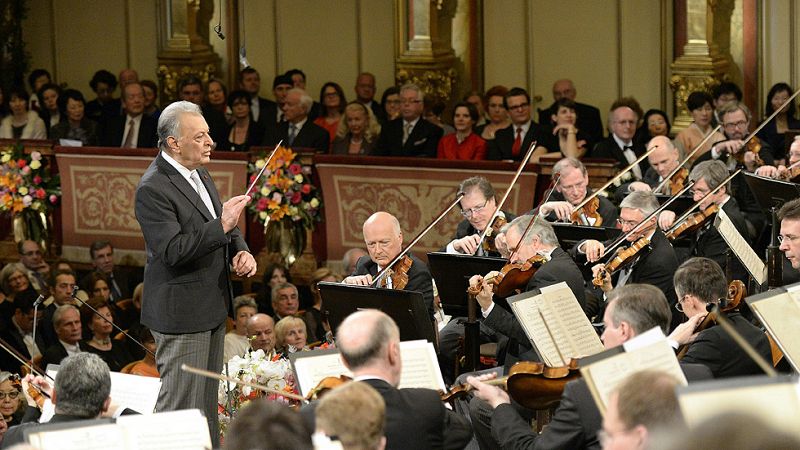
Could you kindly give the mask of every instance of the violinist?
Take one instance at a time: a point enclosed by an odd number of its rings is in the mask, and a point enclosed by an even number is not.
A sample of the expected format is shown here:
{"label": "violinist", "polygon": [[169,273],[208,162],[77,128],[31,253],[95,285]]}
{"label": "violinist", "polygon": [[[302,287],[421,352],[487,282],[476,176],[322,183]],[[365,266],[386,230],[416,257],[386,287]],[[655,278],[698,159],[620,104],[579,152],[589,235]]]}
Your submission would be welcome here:
{"label": "violinist", "polygon": [[[551,200],[539,206],[538,212],[549,221],[570,221],[575,206],[580,204],[587,196],[593,194],[589,188],[589,180],[587,171],[584,165],[577,159],[568,157],[560,160],[553,167],[553,177],[560,176],[555,188],[556,192],[551,196]],[[599,194],[596,198],[599,202],[596,213],[601,217],[603,226],[613,226],[618,216],[617,208],[607,199]],[[586,217],[586,223],[580,223],[592,226],[597,222],[593,217]]]}
{"label": "violinist", "polygon": [[[727,255],[728,245],[713,225],[714,218],[712,213],[697,231],[686,237],[689,241],[687,257],[696,256],[711,258],[725,270],[728,260]],[[710,192],[719,186],[730,174],[722,161],[703,161],[694,166],[688,179],[695,182],[692,188],[693,201],[700,201]],[[746,239],[751,236],[748,230],[746,220],[740,209],[736,200],[730,196],[730,183],[728,183],[701,203],[698,208],[699,212],[706,211],[713,206],[724,211],[731,220],[738,232]],[[671,211],[664,211],[659,217],[659,225],[665,230],[671,228],[674,224],[675,213]],[[747,281],[747,272],[736,258],[731,268],[732,278]]]}
{"label": "violinist", "polygon": [[[43,337],[38,327],[35,343],[32,332],[34,321],[40,321],[37,326],[41,328],[42,307],[38,311],[38,316],[34,316],[34,303],[37,295],[33,292],[24,292],[15,296],[13,303],[14,313],[10,320],[9,325],[0,332],[0,337],[21,354],[29,362],[33,357],[40,356],[46,347]],[[0,351],[0,370],[6,370],[13,373],[20,373],[20,363],[10,355],[5,352]]]}
{"label": "violinist", "polygon": [[785,257],[791,265],[792,271],[784,269],[784,283],[797,279],[800,274],[800,199],[795,199],[784,204],[778,212],[778,217],[780,220],[780,250],[784,252]]}
{"label": "violinist", "polygon": [[[549,449],[599,449],[598,432],[602,426],[602,417],[593,399],[585,379],[581,378],[567,383],[560,403],[547,426],[540,435],[531,430],[530,422],[525,419],[528,414],[522,407],[512,403],[506,393],[499,388],[485,383],[492,376],[468,377],[468,382],[477,389],[469,407],[475,435],[481,449],[493,448],[542,450]],[[662,292],[653,286],[637,284],[629,284],[610,293],[603,319],[605,330],[601,337],[605,349],[611,349],[656,326],[665,331],[670,327],[671,313],[670,308]],[[680,364],[689,382],[711,378],[711,373],[706,367],[695,364]]]}
{"label": "violinist", "polygon": [[[369,286],[373,281],[373,277],[402,252],[403,236],[398,219],[387,212],[376,212],[367,219],[362,228],[364,238],[369,255],[360,258],[357,263],[355,271],[342,281],[346,284]],[[409,252],[407,256],[411,259],[412,263],[407,273],[409,280],[403,290],[421,292],[431,317],[434,315],[432,277],[426,265]],[[388,287],[391,288],[391,277],[387,277],[388,281]]]}
{"label": "violinist", "polygon": [[778,165],[777,167],[769,165],[764,165],[756,170],[756,175],[787,181],[791,181],[796,183],[800,182],[800,139],[796,137],[789,148],[788,161],[786,165]]}
{"label": "violinist", "polygon": [[[631,232],[646,217],[658,209],[659,205],[655,195],[650,192],[633,192],[622,201],[620,215],[618,222],[631,245],[638,243],[642,239],[648,240],[641,250],[635,254],[627,265],[616,272],[613,278],[605,270],[605,264],[598,264],[591,268],[595,277],[602,273],[602,291],[607,294],[616,286],[623,286],[628,283],[640,283],[651,284],[661,289],[671,306],[677,301],[672,284],[672,276],[678,265],[674,249],[662,231],[658,229],[655,218],[650,219],[649,223],[642,225],[638,230]],[[571,251],[576,259],[585,257],[588,262],[595,262],[605,255],[605,244],[595,240],[586,240],[577,244]],[[674,326],[680,322],[675,321]]]}
{"label": "violinist", "polygon": [[[690,319],[675,329],[669,337],[676,349],[678,345],[690,343],[688,351],[681,362],[702,364],[708,367],[716,378],[764,374],[761,369],[721,327],[713,326],[697,333],[696,328],[707,313],[707,306],[711,304],[719,304],[721,299],[727,298],[727,280],[721,268],[713,260],[698,257],[689,259],[678,268],[674,276],[674,286],[679,298],[679,303],[675,305],[676,310],[685,314]],[[766,360],[771,360],[771,350],[766,334],[747,320],[737,311],[725,313],[731,324],[742,337]]]}
{"label": "violinist", "polygon": [[[476,176],[464,180],[459,186],[459,192],[464,192],[465,196],[460,200],[461,213],[464,218],[458,225],[454,238],[446,247],[445,252],[450,253],[459,253],[480,256],[499,256],[499,252],[491,251],[487,253],[484,248],[480,247],[480,235],[489,224],[497,207],[497,202],[495,192],[490,182],[484,177]],[[515,217],[510,213],[501,211],[501,220],[510,221]]]}
{"label": "violinist", "polygon": [[[629,193],[635,191],[650,191],[656,188],[663,180],[667,176],[677,167],[680,162],[679,153],[670,139],[666,136],[657,136],[648,141],[647,148],[656,147],[648,157],[650,166],[645,173],[642,181],[634,181],[630,183],[622,184],[617,190],[615,195],[620,201]],[[670,183],[666,183],[663,189],[656,194],[671,194]],[[672,179],[676,179],[682,173],[678,171]],[[680,183],[679,189],[683,187],[683,183]]]}

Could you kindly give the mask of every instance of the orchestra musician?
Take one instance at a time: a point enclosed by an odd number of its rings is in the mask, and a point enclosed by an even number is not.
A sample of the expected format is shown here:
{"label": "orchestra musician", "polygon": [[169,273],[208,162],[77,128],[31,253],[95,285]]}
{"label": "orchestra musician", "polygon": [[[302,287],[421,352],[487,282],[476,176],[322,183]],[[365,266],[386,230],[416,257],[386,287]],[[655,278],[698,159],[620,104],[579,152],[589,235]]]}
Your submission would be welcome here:
{"label": "orchestra musician", "polygon": [[[602,417],[593,399],[586,381],[582,378],[567,383],[561,401],[550,422],[541,434],[536,434],[523,416],[525,412],[520,405],[512,404],[507,393],[498,387],[483,383],[492,376],[468,377],[468,381],[475,389],[475,396],[470,402],[470,415],[477,440],[481,449],[596,449],[600,448],[597,435],[602,426]],[[672,313],[663,293],[653,285],[629,284],[613,291],[610,295],[603,319],[605,329],[601,337],[605,349],[611,349],[654,327],[658,327],[666,332],[670,325]],[[705,367],[698,364],[687,364],[682,362],[681,367],[689,382],[711,378],[711,372]]]}
{"label": "orchestra musician", "polygon": [[[708,367],[716,378],[764,374],[758,365],[733,339],[728,332],[717,326],[712,326],[697,333],[696,328],[708,312],[706,307],[711,304],[719,304],[721,299],[727,298],[728,287],[725,275],[720,267],[711,259],[698,257],[689,259],[678,268],[674,276],[675,290],[680,299],[675,309],[684,313],[689,319],[674,330],[669,337],[675,348],[684,344],[689,344],[688,351],[683,358],[682,362],[702,364]],[[767,361],[771,361],[771,350],[766,334],[747,320],[737,311],[731,311],[726,314],[727,319],[740,335]]]}
{"label": "orchestra musician", "polygon": [[782,165],[777,166],[765,165],[760,167],[756,170],[756,174],[761,176],[779,179],[787,179],[794,182],[798,182],[798,176],[800,173],[800,165],[796,166],[791,169],[788,168],[796,164],[800,163],[800,138],[796,137],[790,147],[788,157],[788,162],[786,166]]}
{"label": "orchestra musician", "polygon": [[[500,256],[497,252],[487,252],[481,247],[480,236],[494,216],[497,205],[495,192],[491,184],[485,177],[477,176],[464,180],[459,186],[459,192],[466,194],[460,201],[461,210],[464,220],[459,223],[453,240],[447,245],[445,251],[449,253],[459,253],[480,256]],[[510,222],[516,216],[501,210],[500,215]]]}
{"label": "orchestra musician", "polygon": [[[342,281],[346,284],[368,286],[372,284],[373,278],[403,250],[403,235],[399,222],[396,217],[386,212],[376,212],[363,223],[362,231],[369,255],[361,257],[358,261],[354,272]],[[434,313],[432,277],[426,265],[409,252],[407,255],[413,262],[408,272],[408,283],[403,290],[421,292],[432,319]],[[392,288],[391,283],[391,277],[387,277],[388,288]]]}
{"label": "orchestra musician", "polygon": [[[642,283],[655,285],[662,291],[671,306],[676,304],[677,300],[672,283],[672,276],[678,265],[674,249],[662,231],[657,227],[656,218],[652,218],[633,233],[630,232],[647,217],[658,209],[659,205],[653,192],[632,192],[620,204],[620,217],[618,222],[624,233],[629,234],[627,241],[633,244],[644,238],[649,241],[628,266],[618,271],[613,278],[605,271],[605,264],[598,264],[592,267],[592,272],[595,277],[603,273],[601,290],[607,294],[615,287],[623,286],[628,283]],[[605,255],[605,244],[595,240],[584,240],[576,245],[571,251],[578,262],[583,258],[590,262],[595,262]],[[679,319],[673,318],[673,327],[680,323]]]}
{"label": "orchestra musician", "polygon": [[[553,193],[549,201],[539,207],[538,212],[549,221],[570,221],[574,208],[586,199],[593,192],[588,188],[589,184],[588,173],[584,165],[575,158],[568,157],[560,160],[553,167],[553,177],[559,177]],[[618,216],[618,209],[602,195],[598,195],[599,205],[597,211],[601,218],[603,226],[613,226]],[[594,218],[588,218],[589,225],[594,225]]]}
{"label": "orchestra musician", "polygon": [[[784,204],[780,209],[778,213],[778,217],[780,221],[780,250],[783,251],[785,256],[795,271],[800,271],[800,199],[795,199]],[[784,272],[784,279],[787,277]]]}
{"label": "orchestra musician", "polygon": [[[626,195],[634,191],[650,191],[654,189],[677,167],[680,162],[680,156],[678,151],[668,136],[656,136],[648,142],[647,149],[657,146],[648,157],[648,161],[650,166],[645,173],[641,181],[635,181],[621,185],[617,190],[615,196],[621,200]],[[666,183],[659,194],[672,194],[670,187],[670,183]]]}
{"label": "orchestra musician", "polygon": [[[728,246],[724,239],[713,225],[713,217],[710,217],[703,226],[690,236],[690,244],[687,257],[696,256],[707,257],[715,261],[724,271],[727,267],[728,257]],[[692,188],[692,193],[694,201],[698,202],[715,189],[729,176],[728,170],[722,161],[702,161],[694,166],[688,178],[695,183]],[[698,205],[698,211],[705,211],[710,207],[715,206],[725,212],[739,233],[746,238],[749,234],[745,218],[736,201],[730,194],[730,181]],[[747,282],[747,272],[735,257],[732,261],[731,273],[732,278]],[[673,226],[675,214],[671,211],[664,211],[659,217],[659,223],[662,229],[666,230]]]}

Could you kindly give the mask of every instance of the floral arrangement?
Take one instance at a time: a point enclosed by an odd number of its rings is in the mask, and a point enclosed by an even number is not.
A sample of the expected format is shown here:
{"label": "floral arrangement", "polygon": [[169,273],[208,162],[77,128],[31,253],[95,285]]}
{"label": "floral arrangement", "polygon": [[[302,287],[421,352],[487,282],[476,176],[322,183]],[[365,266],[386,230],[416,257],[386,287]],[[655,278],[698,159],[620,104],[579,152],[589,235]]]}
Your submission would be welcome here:
{"label": "floral arrangement", "polygon": [[26,155],[21,144],[17,144],[0,149],[0,212],[15,214],[27,211],[39,213],[46,213],[58,202],[61,195],[60,181],[58,175],[51,175],[49,168],[39,152],[34,151]]}
{"label": "floral arrangement", "polygon": [[[227,369],[223,371],[222,375],[251,383],[262,385],[274,390],[297,394],[296,384],[289,360],[273,353],[268,355],[262,350],[258,350],[242,356],[235,356],[227,364]],[[220,381],[218,393],[218,416],[220,424],[220,432],[222,436],[238,411],[250,401],[259,398],[263,398],[288,404],[295,405],[298,401],[273,393],[266,393],[260,390],[226,381]]]}
{"label": "floral arrangement", "polygon": [[[322,202],[318,189],[310,182],[311,167],[296,161],[297,155],[290,149],[279,146],[251,195],[253,200],[249,205],[250,211],[254,214],[258,221],[265,225],[272,221],[277,221],[287,218],[294,222],[301,222],[305,228],[312,229],[315,223],[322,220],[320,210]],[[264,166],[267,158],[261,158],[249,166],[250,178],[248,184],[252,184],[255,178]]]}

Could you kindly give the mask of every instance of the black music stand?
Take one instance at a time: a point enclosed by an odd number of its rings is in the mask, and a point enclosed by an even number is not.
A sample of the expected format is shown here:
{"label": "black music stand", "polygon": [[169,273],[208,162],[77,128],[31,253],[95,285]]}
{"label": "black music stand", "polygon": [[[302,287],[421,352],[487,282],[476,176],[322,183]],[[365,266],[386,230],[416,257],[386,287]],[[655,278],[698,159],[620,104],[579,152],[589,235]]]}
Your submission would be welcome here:
{"label": "black music stand", "polygon": [[435,282],[442,305],[446,313],[455,317],[465,317],[467,313],[467,304],[468,297],[466,292],[469,285],[469,278],[475,275],[484,275],[491,271],[499,271],[508,261],[502,258],[466,255],[462,254],[450,254],[442,252],[427,253],[430,270]]}
{"label": "black music stand", "polygon": [[[682,195],[684,196],[679,197],[667,206],[666,209],[673,212],[679,216],[693,206],[695,202],[692,197],[687,195]],[[669,195],[657,194],[656,197],[660,205],[662,205],[673,197]]]}
{"label": "black music stand", "polygon": [[420,292],[349,285],[340,283],[326,282],[320,282],[318,286],[322,300],[322,316],[326,317],[332,330],[336,330],[341,322],[350,314],[363,309],[377,309],[384,312],[394,319],[400,330],[400,337],[401,341],[425,339],[438,347],[438,343],[435,338],[434,326],[422,295]]}
{"label": "black music stand", "polygon": [[616,239],[621,233],[621,229],[606,227],[596,227],[555,222],[550,222],[553,228],[561,247],[566,250],[570,249],[579,242],[588,239],[593,239],[601,242],[612,241]]}

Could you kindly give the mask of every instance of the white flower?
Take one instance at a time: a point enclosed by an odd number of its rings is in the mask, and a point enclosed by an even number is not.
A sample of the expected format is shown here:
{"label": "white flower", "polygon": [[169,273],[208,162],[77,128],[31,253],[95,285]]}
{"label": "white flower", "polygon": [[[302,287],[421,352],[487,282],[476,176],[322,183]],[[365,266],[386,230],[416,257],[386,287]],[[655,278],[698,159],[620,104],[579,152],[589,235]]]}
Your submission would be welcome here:
{"label": "white flower", "polygon": [[319,200],[316,198],[312,198],[309,203],[310,203],[311,206],[315,208],[319,206]]}
{"label": "white flower", "polygon": [[37,151],[33,151],[31,154],[31,159],[34,161],[40,161],[42,157],[41,158],[41,153]]}
{"label": "white flower", "polygon": [[25,207],[29,207],[31,204],[33,200],[32,196],[28,195],[25,195],[22,200],[23,200],[23,204]]}
{"label": "white flower", "polygon": [[263,159],[258,159],[255,164],[255,166],[259,169],[260,169],[265,165],[266,161]]}

